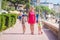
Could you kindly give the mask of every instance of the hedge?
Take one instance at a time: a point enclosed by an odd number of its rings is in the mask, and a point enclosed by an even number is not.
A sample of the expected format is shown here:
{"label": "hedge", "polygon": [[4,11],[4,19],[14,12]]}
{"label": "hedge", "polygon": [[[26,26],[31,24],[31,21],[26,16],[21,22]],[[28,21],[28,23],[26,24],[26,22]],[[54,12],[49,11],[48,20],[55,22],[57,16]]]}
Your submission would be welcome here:
{"label": "hedge", "polygon": [[16,22],[17,18],[17,14],[13,14],[10,13],[6,14],[0,14],[0,32],[7,29],[8,28],[13,26]]}

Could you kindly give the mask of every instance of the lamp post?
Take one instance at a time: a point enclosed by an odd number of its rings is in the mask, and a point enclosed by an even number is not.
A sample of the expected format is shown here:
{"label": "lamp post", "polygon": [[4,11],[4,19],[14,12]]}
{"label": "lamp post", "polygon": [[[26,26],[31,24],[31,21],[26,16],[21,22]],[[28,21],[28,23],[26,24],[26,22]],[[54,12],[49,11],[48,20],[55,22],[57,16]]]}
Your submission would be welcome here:
{"label": "lamp post", "polygon": [[59,22],[58,20],[59,26],[59,31],[58,36],[58,40],[60,40],[60,12],[59,15]]}
{"label": "lamp post", "polygon": [[58,24],[59,22],[59,29],[58,36],[58,40],[60,40],[60,4],[58,10],[59,11],[58,15],[59,19]]}
{"label": "lamp post", "polygon": [[59,20],[59,31],[58,36],[58,40],[60,40],[60,18]]}
{"label": "lamp post", "polygon": [[1,8],[2,0],[0,0],[0,14],[1,12]]}
{"label": "lamp post", "polygon": [[[0,13],[1,15],[1,10],[2,0],[0,0]],[[1,39],[2,32],[0,32],[0,37]]]}

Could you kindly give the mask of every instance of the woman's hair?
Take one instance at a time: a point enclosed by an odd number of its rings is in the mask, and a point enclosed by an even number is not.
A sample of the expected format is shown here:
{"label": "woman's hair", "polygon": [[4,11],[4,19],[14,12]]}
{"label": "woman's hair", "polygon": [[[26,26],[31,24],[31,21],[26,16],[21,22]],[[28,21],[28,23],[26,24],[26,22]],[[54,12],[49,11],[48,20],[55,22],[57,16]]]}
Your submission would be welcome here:
{"label": "woman's hair", "polygon": [[30,11],[33,10],[34,10],[34,6],[30,6]]}
{"label": "woman's hair", "polygon": [[30,6],[31,9],[34,9],[34,6]]}

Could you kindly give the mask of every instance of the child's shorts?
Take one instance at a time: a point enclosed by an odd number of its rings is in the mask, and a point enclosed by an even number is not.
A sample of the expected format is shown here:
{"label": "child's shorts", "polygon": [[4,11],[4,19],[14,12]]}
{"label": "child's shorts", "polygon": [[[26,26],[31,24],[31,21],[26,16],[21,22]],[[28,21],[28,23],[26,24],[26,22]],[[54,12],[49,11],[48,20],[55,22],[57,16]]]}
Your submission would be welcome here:
{"label": "child's shorts", "polygon": [[21,16],[17,17],[19,18],[20,21],[22,17]]}
{"label": "child's shorts", "polygon": [[22,17],[22,24],[25,24],[25,17]]}
{"label": "child's shorts", "polygon": [[35,21],[38,23],[38,20]]}
{"label": "child's shorts", "polygon": [[39,24],[38,22],[38,26],[41,27],[42,27],[41,21]]}

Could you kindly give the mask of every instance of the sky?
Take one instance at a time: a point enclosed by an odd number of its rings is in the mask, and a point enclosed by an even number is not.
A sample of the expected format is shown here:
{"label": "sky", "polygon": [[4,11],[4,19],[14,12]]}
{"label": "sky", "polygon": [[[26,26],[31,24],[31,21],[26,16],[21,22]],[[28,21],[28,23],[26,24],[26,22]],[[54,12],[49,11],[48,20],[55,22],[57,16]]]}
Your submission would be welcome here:
{"label": "sky", "polygon": [[[60,0],[48,0],[46,1],[53,3],[59,3],[60,5]],[[42,2],[45,2],[46,0],[39,0]]]}

